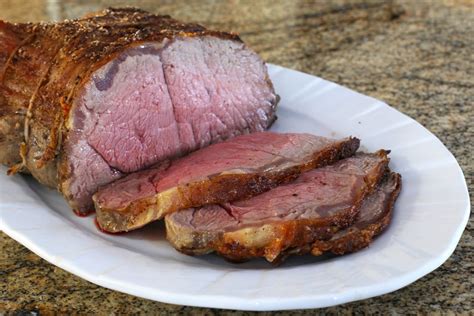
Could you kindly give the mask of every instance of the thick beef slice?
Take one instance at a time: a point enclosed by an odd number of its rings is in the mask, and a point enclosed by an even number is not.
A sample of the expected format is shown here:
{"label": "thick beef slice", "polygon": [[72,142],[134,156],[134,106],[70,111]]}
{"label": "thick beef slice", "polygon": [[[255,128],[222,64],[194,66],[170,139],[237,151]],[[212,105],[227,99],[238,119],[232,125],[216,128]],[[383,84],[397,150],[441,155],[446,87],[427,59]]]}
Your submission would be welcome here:
{"label": "thick beef slice", "polygon": [[102,229],[112,232],[126,231],[140,227],[149,222],[160,218],[169,213],[185,208],[236,200],[256,195],[280,184],[294,179],[302,172],[318,167],[330,164],[338,160],[353,155],[359,146],[359,139],[349,138],[341,140],[334,140],[307,134],[283,134],[268,132],[260,132],[236,137],[230,140],[207,147],[180,159],[171,162],[169,166],[165,165],[152,169],[132,174],[100,189],[94,196],[98,222]]}
{"label": "thick beef slice", "polygon": [[380,151],[374,154],[358,154],[329,166],[317,169],[304,173],[294,181],[249,199],[235,202],[183,210],[166,216],[167,238],[176,249],[188,254],[204,254],[214,251],[231,260],[240,261],[255,257],[264,257],[269,261],[275,262],[286,256],[287,253],[310,251],[309,245],[319,240],[327,240],[340,230],[352,224],[358,213],[364,198],[371,193],[387,169],[388,160],[386,151]]}

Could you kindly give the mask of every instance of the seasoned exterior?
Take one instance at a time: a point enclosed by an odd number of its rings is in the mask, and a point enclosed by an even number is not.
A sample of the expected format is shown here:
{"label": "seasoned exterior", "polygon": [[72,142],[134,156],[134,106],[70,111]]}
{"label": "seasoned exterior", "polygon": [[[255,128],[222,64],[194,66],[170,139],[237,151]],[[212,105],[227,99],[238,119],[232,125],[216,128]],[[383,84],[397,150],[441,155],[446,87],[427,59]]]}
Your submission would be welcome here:
{"label": "seasoned exterior", "polygon": [[98,188],[126,174],[152,165],[156,163],[240,134],[265,130],[274,121],[277,98],[262,60],[242,43],[237,35],[207,30],[198,24],[185,24],[166,16],[153,15],[143,10],[131,9],[109,9],[80,19],[52,24],[16,24],[0,23],[0,46],[5,49],[0,56],[0,128],[1,162],[10,166],[12,172],[26,169],[42,183],[60,190],[74,210],[84,213],[93,209],[92,196]]}
{"label": "seasoned exterior", "polygon": [[43,73],[51,59],[51,54],[40,55],[34,59],[28,57],[29,53],[39,53],[36,47],[31,47],[25,48],[25,43],[34,41],[34,35],[36,28],[30,24],[22,24],[16,25],[0,21],[0,163],[4,164],[11,167],[21,162],[20,151],[20,145],[24,139],[24,122],[30,98],[33,94]]}
{"label": "seasoned exterior", "polygon": [[212,205],[195,209],[191,208],[168,215],[165,220],[167,233],[167,238],[176,249],[187,254],[204,254],[214,251],[232,261],[241,261],[256,257],[264,257],[271,262],[279,262],[289,254],[310,252],[312,244],[320,240],[329,240],[339,231],[349,226],[354,222],[364,198],[373,191],[387,170],[388,161],[387,152],[380,151],[374,154],[359,154],[340,161],[333,165],[306,172],[292,182],[278,187],[250,199],[218,205]]}
{"label": "seasoned exterior", "polygon": [[201,206],[207,204],[228,202],[257,195],[278,185],[295,179],[302,172],[318,167],[324,166],[353,155],[359,147],[359,140],[355,138],[348,138],[341,140],[334,140],[307,134],[283,134],[268,132],[260,132],[236,137],[227,141],[207,147],[175,161],[169,165],[162,165],[158,168],[135,173],[102,188],[94,196],[98,222],[103,230],[111,232],[127,231],[140,227],[169,213],[186,208]]}

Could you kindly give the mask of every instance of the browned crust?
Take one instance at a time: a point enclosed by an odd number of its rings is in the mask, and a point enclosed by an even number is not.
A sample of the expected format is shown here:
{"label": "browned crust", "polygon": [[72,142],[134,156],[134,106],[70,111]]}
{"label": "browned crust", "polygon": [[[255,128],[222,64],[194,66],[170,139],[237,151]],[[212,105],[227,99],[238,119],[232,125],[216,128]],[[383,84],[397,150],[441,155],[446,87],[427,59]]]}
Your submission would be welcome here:
{"label": "browned crust", "polygon": [[364,198],[374,190],[386,172],[389,162],[386,151],[379,151],[377,154],[385,158],[372,177],[365,178],[368,189],[361,191],[352,208],[339,212],[334,216],[315,219],[301,219],[275,223],[271,223],[261,226],[240,228],[236,231],[221,232],[210,235],[206,232],[198,232],[186,227],[181,227],[170,220],[166,219],[167,240],[179,251],[189,255],[198,255],[208,253],[213,251],[233,262],[241,262],[257,257],[263,257],[275,264],[281,263],[289,254],[303,254],[311,252],[311,246],[319,240],[323,241],[328,240],[338,231],[351,225],[354,221]]}
{"label": "browned crust", "polygon": [[6,69],[11,65],[16,62],[13,57],[17,53],[19,48],[21,47],[31,34],[30,33],[30,28],[25,24],[13,24],[0,20],[0,82],[2,82],[5,75]]}
{"label": "browned crust", "polygon": [[94,198],[98,222],[102,229],[111,232],[129,231],[141,227],[150,222],[161,218],[165,215],[181,209],[209,204],[227,202],[252,197],[279,185],[296,179],[302,172],[327,165],[339,160],[353,155],[359,147],[360,141],[356,138],[347,138],[317,153],[306,163],[276,172],[271,171],[259,173],[237,174],[220,174],[205,180],[177,187],[163,192],[159,192],[155,196],[135,201],[122,209],[109,209],[102,205]]}
{"label": "browned crust", "polygon": [[327,252],[331,252],[338,255],[354,252],[369,246],[373,239],[383,231],[387,227],[390,222],[393,209],[396,200],[401,190],[401,176],[396,173],[391,173],[389,176],[393,178],[396,185],[394,190],[390,192],[389,197],[385,204],[385,208],[381,216],[374,221],[363,228],[354,230],[352,232],[345,234],[340,238],[323,241],[316,241],[312,246],[311,253],[314,255],[319,255]]}
{"label": "browned crust", "polygon": [[[0,20],[0,163],[10,167],[22,161],[19,152],[19,146],[23,139],[23,124],[30,93],[32,91],[37,74],[34,72],[27,72],[35,62],[25,57],[25,52],[23,48],[32,39],[32,26],[28,24],[13,24],[6,22]],[[28,75],[27,78],[18,78],[17,72]]]}

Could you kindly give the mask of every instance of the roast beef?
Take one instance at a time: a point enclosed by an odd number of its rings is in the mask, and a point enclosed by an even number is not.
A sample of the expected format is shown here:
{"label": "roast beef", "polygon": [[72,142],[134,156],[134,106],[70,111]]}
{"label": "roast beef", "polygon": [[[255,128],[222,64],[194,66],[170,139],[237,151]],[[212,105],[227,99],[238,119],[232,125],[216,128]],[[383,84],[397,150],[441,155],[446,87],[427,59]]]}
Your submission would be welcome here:
{"label": "roast beef", "polygon": [[94,196],[95,205],[99,225],[104,231],[115,232],[126,231],[140,227],[171,212],[186,208],[201,206],[206,204],[227,202],[254,196],[280,184],[294,179],[302,172],[332,163],[340,159],[353,155],[359,147],[359,139],[353,138],[335,140],[308,134],[282,134],[270,132],[261,132],[236,137],[227,141],[212,145],[170,163],[165,163],[156,168],[132,174],[102,188]]}
{"label": "roast beef", "polygon": [[196,24],[185,24],[166,16],[154,15],[138,9],[107,9],[82,19],[50,24],[0,24],[0,47],[7,47],[0,57],[0,103],[0,142],[1,162],[13,166],[12,171],[27,169],[39,181],[61,191],[73,209],[79,212],[85,212],[93,208],[92,195],[98,187],[130,173],[150,166],[165,159],[182,155],[199,148],[237,135],[264,130],[274,121],[277,96],[269,79],[264,62],[234,34],[212,31]]}
{"label": "roast beef", "polygon": [[264,257],[271,262],[278,262],[290,253],[299,253],[310,252],[312,244],[320,240],[329,240],[339,231],[351,225],[359,212],[363,199],[374,190],[387,169],[388,161],[387,152],[382,150],[374,154],[359,154],[331,165],[304,173],[293,182],[280,186],[252,198],[231,203],[218,204],[197,208],[191,208],[168,215],[165,220],[166,224],[167,238],[176,249],[187,254],[205,254],[213,251],[233,261],[241,261],[255,257]]}

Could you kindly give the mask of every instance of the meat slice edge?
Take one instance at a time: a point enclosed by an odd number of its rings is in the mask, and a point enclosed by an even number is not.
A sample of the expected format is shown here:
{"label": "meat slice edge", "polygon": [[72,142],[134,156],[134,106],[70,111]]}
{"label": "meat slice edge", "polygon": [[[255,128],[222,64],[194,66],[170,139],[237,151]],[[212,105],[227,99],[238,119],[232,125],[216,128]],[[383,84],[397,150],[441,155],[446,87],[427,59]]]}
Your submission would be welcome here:
{"label": "meat slice edge", "polygon": [[111,232],[127,231],[138,228],[169,213],[186,208],[237,200],[257,195],[278,185],[295,179],[302,172],[318,167],[324,166],[353,155],[359,147],[359,140],[355,138],[348,138],[341,140],[334,140],[307,134],[283,134],[267,132],[239,136],[230,140],[204,148],[185,157],[172,162],[170,167],[147,170],[130,175],[102,188],[94,195],[94,199],[98,222],[102,229]]}
{"label": "meat slice edge", "polygon": [[352,224],[365,197],[373,191],[387,170],[388,160],[387,151],[380,151],[374,154],[359,154],[341,161],[333,165],[306,172],[293,182],[283,185],[250,199],[221,205],[212,205],[200,208],[183,210],[166,216],[165,220],[168,240],[178,250],[186,254],[197,255],[214,251],[232,261],[242,261],[257,257],[264,257],[271,262],[278,262],[288,254],[298,251],[302,253],[311,251],[309,246],[318,240],[329,240],[340,230]]}
{"label": "meat slice edge", "polygon": [[331,239],[325,241],[319,240],[314,243],[311,247],[311,253],[314,255],[319,255],[327,252],[331,252],[338,255],[354,252],[369,246],[369,245],[377,235],[381,234],[390,223],[395,202],[401,190],[401,177],[399,173],[391,172],[386,177],[374,193],[373,193],[364,200],[359,213],[353,225],[336,233]]}

